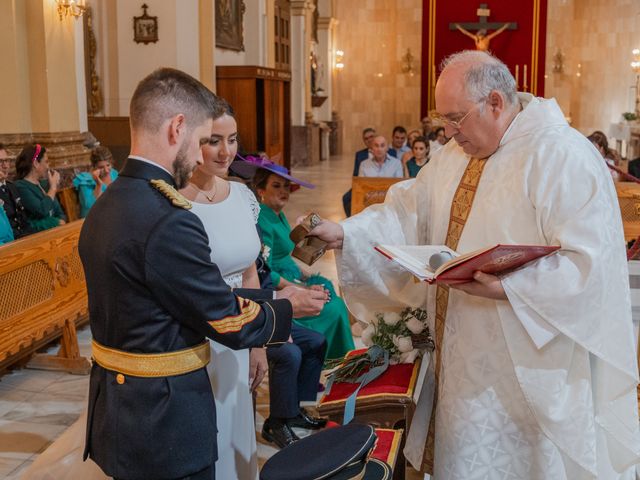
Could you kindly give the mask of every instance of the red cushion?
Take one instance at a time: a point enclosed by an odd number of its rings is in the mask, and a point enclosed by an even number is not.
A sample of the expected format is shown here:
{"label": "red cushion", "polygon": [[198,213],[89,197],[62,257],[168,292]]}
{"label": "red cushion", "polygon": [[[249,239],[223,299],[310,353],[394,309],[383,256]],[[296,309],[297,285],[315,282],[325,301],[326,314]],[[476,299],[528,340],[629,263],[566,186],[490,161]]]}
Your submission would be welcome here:
{"label": "red cushion", "polygon": [[[362,388],[359,392],[357,398],[365,398],[380,395],[390,395],[407,396],[412,395],[420,365],[419,360],[412,364],[402,364],[390,365],[386,371],[379,377]],[[356,383],[336,382],[332,385],[329,395],[323,394],[319,404],[324,405],[335,402],[345,401],[347,397],[355,391],[358,385]],[[361,349],[348,352],[346,356],[349,356],[363,352],[367,349]]]}
{"label": "red cushion", "polygon": [[374,429],[377,436],[377,442],[372,454],[372,457],[385,462],[393,467],[396,460],[403,431],[402,429],[398,430],[388,429]]}

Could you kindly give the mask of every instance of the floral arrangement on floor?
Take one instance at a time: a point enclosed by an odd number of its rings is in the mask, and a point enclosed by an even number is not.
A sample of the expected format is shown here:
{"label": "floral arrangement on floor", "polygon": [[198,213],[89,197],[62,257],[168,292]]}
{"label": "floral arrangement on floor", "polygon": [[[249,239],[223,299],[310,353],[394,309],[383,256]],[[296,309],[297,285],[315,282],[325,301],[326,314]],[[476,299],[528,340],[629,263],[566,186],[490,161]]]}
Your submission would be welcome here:
{"label": "floral arrangement on floor", "polygon": [[375,313],[374,318],[361,335],[364,344],[368,347],[367,351],[357,355],[352,355],[344,359],[336,359],[328,362],[328,368],[337,368],[329,374],[329,383],[338,382],[360,383],[366,378],[367,383],[373,380],[367,373],[374,369],[379,377],[390,364],[405,363],[412,363],[426,351],[433,351],[434,343],[427,325],[428,315],[424,309],[407,307],[399,313],[395,312]]}

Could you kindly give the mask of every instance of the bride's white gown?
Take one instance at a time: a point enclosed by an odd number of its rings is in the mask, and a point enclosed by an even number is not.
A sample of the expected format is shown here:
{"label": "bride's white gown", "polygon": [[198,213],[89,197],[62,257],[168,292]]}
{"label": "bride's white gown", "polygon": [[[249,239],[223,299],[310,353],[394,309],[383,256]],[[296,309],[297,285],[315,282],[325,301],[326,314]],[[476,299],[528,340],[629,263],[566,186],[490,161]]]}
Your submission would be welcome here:
{"label": "bride's white gown", "polygon": [[[216,478],[226,480],[249,480],[258,478],[256,443],[252,401],[249,385],[249,350],[234,351],[211,341],[212,357],[207,369],[216,401],[218,457],[216,464]],[[229,197],[217,204],[206,204],[194,203],[191,211],[201,219],[209,238],[212,262],[216,263],[228,285],[234,288],[242,286],[242,272],[252,265],[259,253],[260,243],[255,226],[259,212],[259,205],[250,190],[243,184],[231,182]],[[22,480],[104,480],[108,478],[92,460],[82,461],[85,440],[86,410],[77,421],[42,454],[34,462],[23,474]]]}

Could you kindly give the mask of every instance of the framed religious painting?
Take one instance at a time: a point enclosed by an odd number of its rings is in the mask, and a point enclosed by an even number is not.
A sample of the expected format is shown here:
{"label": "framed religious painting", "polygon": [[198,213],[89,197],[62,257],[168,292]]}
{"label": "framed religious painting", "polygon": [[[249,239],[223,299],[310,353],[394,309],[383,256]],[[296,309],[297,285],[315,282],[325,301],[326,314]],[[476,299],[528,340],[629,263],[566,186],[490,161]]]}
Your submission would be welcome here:
{"label": "framed religious painting", "polygon": [[148,7],[146,3],[141,6],[144,15],[133,17],[134,41],[137,43],[142,43],[146,44],[150,43],[154,43],[158,41],[158,17],[148,15],[147,12]]}
{"label": "framed religious painting", "polygon": [[216,47],[229,50],[240,51],[244,51],[243,30],[243,18],[245,11],[245,5],[243,0],[215,0],[215,25]]}

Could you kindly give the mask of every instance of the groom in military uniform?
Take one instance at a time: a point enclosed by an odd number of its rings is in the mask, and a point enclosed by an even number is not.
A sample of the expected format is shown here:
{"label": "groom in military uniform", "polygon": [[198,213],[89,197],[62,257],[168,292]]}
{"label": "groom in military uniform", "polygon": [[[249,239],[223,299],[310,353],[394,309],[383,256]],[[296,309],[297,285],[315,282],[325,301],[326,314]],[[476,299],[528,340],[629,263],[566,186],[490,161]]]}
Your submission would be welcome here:
{"label": "groom in military uniform", "polygon": [[120,479],[213,479],[217,456],[215,404],[205,367],[209,360],[209,338],[234,349],[279,345],[289,338],[292,313],[322,308],[323,299],[311,300],[293,294],[289,299],[254,301],[236,294],[225,284],[216,265],[211,262],[208,238],[199,219],[189,211],[191,204],[175,190],[184,187],[196,165],[203,162],[200,147],[210,139],[213,120],[223,113],[219,99],[198,81],[181,71],[163,68],[152,73],[138,84],[130,104],[131,153],[117,181],[99,198],[86,219],[80,236],[79,249],[87,283],[94,364],[91,372],[85,452],[110,476]]}

